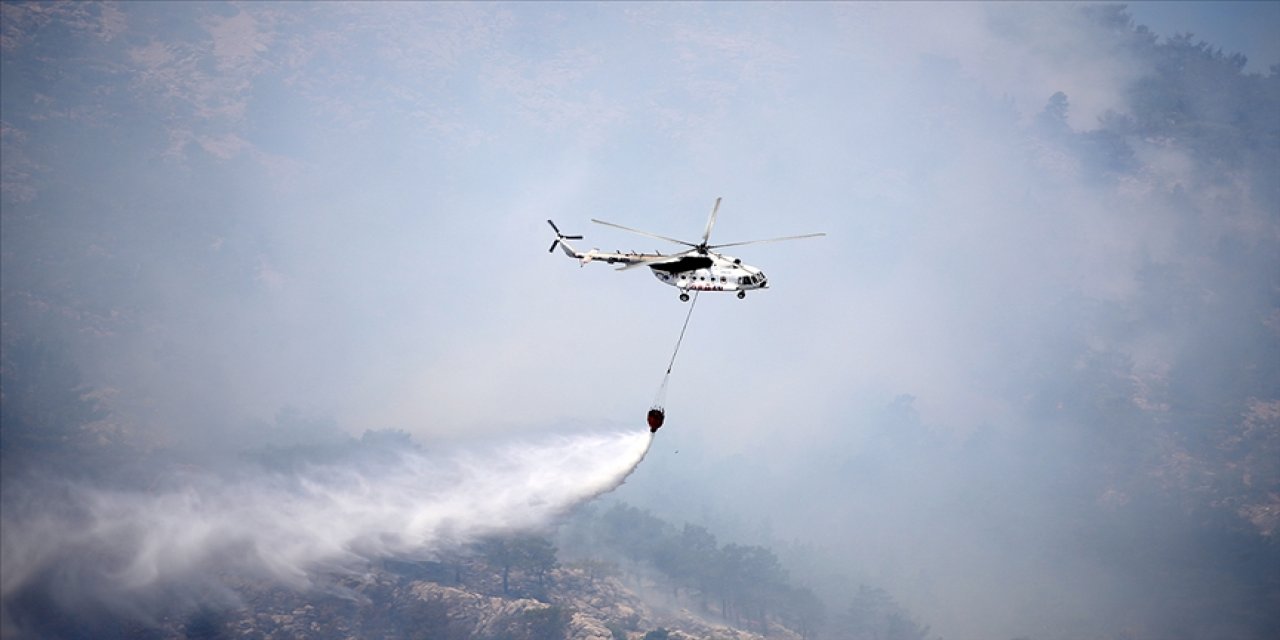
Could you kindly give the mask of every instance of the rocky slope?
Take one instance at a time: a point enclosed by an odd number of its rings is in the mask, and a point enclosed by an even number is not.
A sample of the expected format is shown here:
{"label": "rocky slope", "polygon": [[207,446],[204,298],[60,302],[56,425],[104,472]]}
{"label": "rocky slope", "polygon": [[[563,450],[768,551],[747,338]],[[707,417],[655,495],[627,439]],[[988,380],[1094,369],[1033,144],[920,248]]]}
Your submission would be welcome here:
{"label": "rocky slope", "polygon": [[165,621],[161,635],[166,637],[272,639],[313,638],[323,640],[356,638],[446,640],[638,640],[657,638],[693,640],[801,640],[798,634],[772,623],[765,634],[731,627],[679,604],[664,604],[656,592],[647,591],[644,599],[615,575],[596,576],[582,567],[557,567],[537,582],[516,576],[509,594],[503,596],[501,584],[487,568],[471,563],[450,568],[432,563],[399,563],[386,567],[370,568],[366,574],[335,577],[304,592],[252,582],[242,582],[234,588],[241,599],[239,607],[218,610],[208,609]]}

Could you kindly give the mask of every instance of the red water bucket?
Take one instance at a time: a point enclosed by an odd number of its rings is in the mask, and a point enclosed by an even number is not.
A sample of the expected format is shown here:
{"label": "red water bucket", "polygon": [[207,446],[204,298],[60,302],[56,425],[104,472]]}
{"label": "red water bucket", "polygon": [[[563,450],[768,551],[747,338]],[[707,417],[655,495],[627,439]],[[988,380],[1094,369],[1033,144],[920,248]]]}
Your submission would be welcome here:
{"label": "red water bucket", "polygon": [[665,411],[660,408],[651,408],[647,414],[647,422],[650,428],[651,433],[655,432],[663,425],[665,418]]}

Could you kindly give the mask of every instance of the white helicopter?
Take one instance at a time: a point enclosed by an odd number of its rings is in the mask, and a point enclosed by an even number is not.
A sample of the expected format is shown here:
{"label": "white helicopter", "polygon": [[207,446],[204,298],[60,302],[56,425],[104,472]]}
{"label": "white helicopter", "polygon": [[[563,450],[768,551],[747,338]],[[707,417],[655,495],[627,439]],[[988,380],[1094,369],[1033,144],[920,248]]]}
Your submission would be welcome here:
{"label": "white helicopter", "polygon": [[639,266],[648,266],[658,280],[681,290],[679,298],[684,303],[690,299],[688,291],[736,291],[739,299],[745,298],[747,290],[767,288],[767,279],[760,269],[743,263],[740,259],[711,251],[716,248],[825,236],[825,233],[818,233],[713,245],[708,244],[722,198],[717,198],[700,243],[696,244],[595,219],[591,222],[690,247],[688,250],[672,254],[625,252],[603,252],[595,249],[582,253],[573,248],[567,241],[583,239],[581,235],[563,235],[553,221],[547,220],[557,235],[548,252],[553,252],[558,244],[566,255],[579,260],[582,266],[598,260],[611,264],[623,264],[618,270],[625,270]]}

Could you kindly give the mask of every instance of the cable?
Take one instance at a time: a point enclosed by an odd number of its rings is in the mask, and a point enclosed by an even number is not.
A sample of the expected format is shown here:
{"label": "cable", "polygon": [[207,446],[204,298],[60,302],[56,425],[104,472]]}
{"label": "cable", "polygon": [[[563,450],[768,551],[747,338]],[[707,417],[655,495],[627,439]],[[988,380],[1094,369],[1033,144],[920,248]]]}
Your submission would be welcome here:
{"label": "cable", "polygon": [[690,319],[699,296],[700,291],[694,291],[693,298],[689,310],[683,325],[670,362],[666,374],[668,377],[672,369]]}

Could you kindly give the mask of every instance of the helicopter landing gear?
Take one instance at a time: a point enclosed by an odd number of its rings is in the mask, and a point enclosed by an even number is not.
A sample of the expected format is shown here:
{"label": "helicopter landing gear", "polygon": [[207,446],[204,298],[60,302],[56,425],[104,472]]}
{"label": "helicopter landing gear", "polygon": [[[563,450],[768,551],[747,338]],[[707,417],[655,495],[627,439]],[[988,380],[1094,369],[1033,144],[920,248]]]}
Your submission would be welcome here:
{"label": "helicopter landing gear", "polygon": [[679,296],[680,301],[683,302],[688,302],[690,298],[690,297],[686,292],[682,292]]}
{"label": "helicopter landing gear", "polygon": [[745,291],[738,291],[737,295],[738,299],[743,299],[747,296],[746,295]]}

